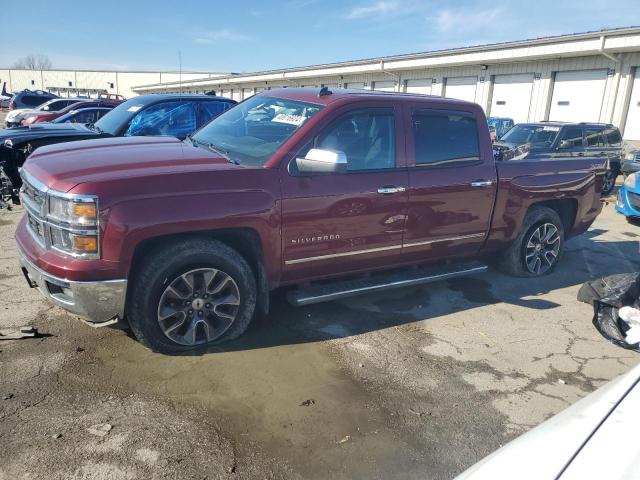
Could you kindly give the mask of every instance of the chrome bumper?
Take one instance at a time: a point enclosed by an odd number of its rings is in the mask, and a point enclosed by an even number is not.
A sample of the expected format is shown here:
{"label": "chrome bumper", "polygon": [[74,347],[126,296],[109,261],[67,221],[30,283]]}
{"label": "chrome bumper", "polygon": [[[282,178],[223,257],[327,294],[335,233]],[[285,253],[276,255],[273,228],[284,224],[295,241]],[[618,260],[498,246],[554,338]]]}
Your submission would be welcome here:
{"label": "chrome bumper", "polygon": [[123,319],[127,284],[127,279],[90,282],[84,281],[71,281],[52,276],[42,271],[30,262],[19,248],[18,249],[21,265],[27,281],[32,288],[36,288],[51,302],[74,314],[81,316],[90,323],[96,325],[113,323],[118,319]]}

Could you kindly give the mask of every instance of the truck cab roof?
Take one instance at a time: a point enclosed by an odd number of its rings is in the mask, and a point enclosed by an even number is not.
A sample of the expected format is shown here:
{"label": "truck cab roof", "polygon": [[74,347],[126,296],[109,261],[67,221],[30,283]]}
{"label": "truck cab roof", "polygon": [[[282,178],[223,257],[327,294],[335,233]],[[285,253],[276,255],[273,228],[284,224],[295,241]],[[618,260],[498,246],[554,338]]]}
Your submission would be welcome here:
{"label": "truck cab roof", "polygon": [[272,96],[322,105],[327,105],[340,100],[359,100],[388,99],[413,101],[417,100],[422,101],[429,101],[429,100],[452,105],[477,106],[475,103],[462,100],[437,96],[407,93],[343,88],[328,89],[328,92],[320,96],[321,88],[313,87],[300,87],[298,88],[280,88],[261,92],[260,95]]}

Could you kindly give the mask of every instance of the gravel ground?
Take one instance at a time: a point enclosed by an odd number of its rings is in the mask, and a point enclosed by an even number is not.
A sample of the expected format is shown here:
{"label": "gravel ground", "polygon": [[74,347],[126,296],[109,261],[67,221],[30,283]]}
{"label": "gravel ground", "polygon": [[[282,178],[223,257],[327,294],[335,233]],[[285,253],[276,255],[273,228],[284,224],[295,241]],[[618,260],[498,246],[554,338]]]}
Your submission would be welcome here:
{"label": "gravel ground", "polygon": [[294,478],[341,479],[409,478],[449,479],[512,438],[534,426],[638,363],[639,356],[605,342],[591,325],[592,308],[575,300],[582,282],[609,274],[640,270],[640,227],[629,225],[608,206],[588,233],[567,243],[567,252],[555,274],[541,279],[513,279],[493,271],[485,275],[296,309],[286,305],[281,294],[275,294],[271,316],[256,321],[242,339],[199,356],[164,356],[148,352],[120,328],[91,329],[67,313],[44,302],[37,292],[28,288],[17,265],[12,232],[23,210],[0,210],[0,330],[31,324],[44,334],[41,338],[0,342],[0,479]]}

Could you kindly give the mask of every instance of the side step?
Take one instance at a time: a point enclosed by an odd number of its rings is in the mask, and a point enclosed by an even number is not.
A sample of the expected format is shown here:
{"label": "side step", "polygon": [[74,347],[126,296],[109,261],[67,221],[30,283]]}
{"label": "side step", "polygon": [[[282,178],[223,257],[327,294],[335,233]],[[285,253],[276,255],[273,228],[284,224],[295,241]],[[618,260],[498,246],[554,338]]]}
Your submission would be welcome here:
{"label": "side step", "polygon": [[488,266],[480,262],[471,262],[460,264],[450,265],[443,267],[425,267],[391,273],[375,273],[371,277],[348,280],[339,280],[306,286],[288,292],[287,299],[293,306],[300,306],[324,302],[352,296],[403,287],[407,287],[485,272],[488,270]]}

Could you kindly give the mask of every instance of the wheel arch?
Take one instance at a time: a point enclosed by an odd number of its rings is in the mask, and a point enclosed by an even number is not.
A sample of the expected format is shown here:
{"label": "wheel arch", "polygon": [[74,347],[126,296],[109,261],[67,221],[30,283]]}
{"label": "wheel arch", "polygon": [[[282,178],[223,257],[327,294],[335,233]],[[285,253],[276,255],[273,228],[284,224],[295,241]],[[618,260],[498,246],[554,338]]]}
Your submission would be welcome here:
{"label": "wheel arch", "polygon": [[132,285],[135,280],[136,273],[139,269],[141,264],[155,252],[170,244],[177,243],[189,238],[202,238],[218,240],[239,253],[248,263],[255,277],[258,290],[256,307],[259,312],[266,315],[269,310],[269,284],[264,262],[264,252],[259,233],[254,229],[247,227],[229,228],[202,231],[170,234],[148,238],[143,240],[137,244],[133,252],[129,274],[129,285]]}
{"label": "wheel arch", "polygon": [[545,207],[555,211],[559,216],[562,222],[562,225],[564,230],[565,238],[569,237],[575,223],[578,207],[578,201],[573,198],[567,198],[563,199],[556,199],[543,201],[534,203],[529,206],[525,215],[529,213],[534,207]]}

